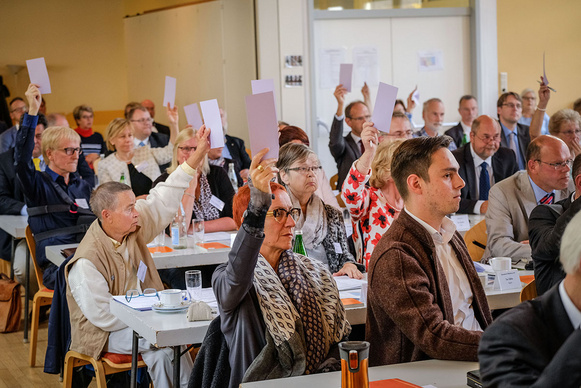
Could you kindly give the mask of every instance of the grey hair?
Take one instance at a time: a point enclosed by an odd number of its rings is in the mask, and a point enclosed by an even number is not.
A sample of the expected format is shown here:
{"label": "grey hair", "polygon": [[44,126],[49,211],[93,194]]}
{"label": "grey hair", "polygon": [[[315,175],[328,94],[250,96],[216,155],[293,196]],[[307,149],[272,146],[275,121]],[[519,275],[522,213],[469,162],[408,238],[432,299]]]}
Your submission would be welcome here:
{"label": "grey hair", "polygon": [[520,93],[521,98],[526,94],[530,93],[534,93],[533,94],[536,99],[536,94],[534,90],[530,88],[526,88],[522,90],[521,95]]}
{"label": "grey hair", "polygon": [[[280,148],[279,152],[279,156],[276,167],[280,170],[284,170],[287,172],[291,165],[297,161],[301,162],[306,160],[309,156],[314,155],[318,157],[314,151],[309,147],[303,144],[295,143],[287,143]],[[278,177],[279,183],[283,183],[279,172]]]}
{"label": "grey hair", "polygon": [[560,254],[560,260],[565,272],[570,275],[575,273],[579,270],[581,259],[581,244],[579,244],[579,231],[581,228],[581,213],[577,213],[570,221],[565,230],[561,241]]}
{"label": "grey hair", "polygon": [[100,185],[91,193],[90,204],[91,209],[100,221],[102,221],[102,211],[106,209],[115,209],[118,204],[118,194],[127,191],[132,191],[131,187],[125,184],[114,181],[107,182]]}
{"label": "grey hair", "polygon": [[433,102],[438,102],[443,104],[443,101],[439,98],[431,98],[423,103],[423,108],[422,112],[426,112],[428,108],[429,105]]}

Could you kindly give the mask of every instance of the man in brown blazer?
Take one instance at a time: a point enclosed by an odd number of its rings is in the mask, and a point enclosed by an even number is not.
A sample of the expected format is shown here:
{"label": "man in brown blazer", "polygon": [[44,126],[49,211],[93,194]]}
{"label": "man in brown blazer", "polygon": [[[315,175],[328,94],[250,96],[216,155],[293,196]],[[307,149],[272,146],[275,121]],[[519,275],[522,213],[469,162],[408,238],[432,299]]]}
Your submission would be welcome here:
{"label": "man in brown blazer", "polygon": [[370,343],[370,365],[380,365],[408,362],[433,358],[451,360],[476,361],[479,342],[483,331],[492,321],[485,294],[462,238],[446,215],[458,211],[463,183],[458,173],[459,166],[448,147],[452,139],[447,136],[414,138],[401,144],[393,155],[391,167],[392,175],[399,192],[404,200],[405,207],[375,248],[370,261],[368,279],[369,285],[366,330],[366,338]]}

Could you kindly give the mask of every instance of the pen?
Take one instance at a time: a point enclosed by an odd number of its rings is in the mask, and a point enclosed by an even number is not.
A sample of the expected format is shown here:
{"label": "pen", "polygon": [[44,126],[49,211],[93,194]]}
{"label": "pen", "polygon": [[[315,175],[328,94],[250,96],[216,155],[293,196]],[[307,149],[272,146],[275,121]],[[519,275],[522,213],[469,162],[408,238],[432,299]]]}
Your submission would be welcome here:
{"label": "pen", "polygon": [[[556,92],[556,90],[549,86],[547,86],[549,90],[554,91],[552,92]],[[540,84],[542,84],[540,80],[539,82],[538,80],[536,81]]]}

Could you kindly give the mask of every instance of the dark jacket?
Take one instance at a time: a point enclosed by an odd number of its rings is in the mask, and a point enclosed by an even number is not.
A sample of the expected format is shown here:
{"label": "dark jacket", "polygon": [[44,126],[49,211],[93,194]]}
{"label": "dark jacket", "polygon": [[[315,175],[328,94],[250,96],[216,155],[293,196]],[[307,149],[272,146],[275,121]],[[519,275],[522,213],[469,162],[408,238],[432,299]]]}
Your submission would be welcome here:
{"label": "dark jacket", "polygon": [[169,137],[170,135],[170,130],[168,126],[161,124],[157,122],[155,122],[154,121],[153,126],[157,129],[158,133],[165,135]]}
{"label": "dark jacket", "polygon": [[532,211],[529,217],[529,240],[532,252],[536,285],[538,295],[542,295],[566,276],[559,259],[561,238],[567,225],[573,217],[578,213],[581,208],[581,201],[577,201],[571,202],[571,196],[554,204],[550,205],[539,205]]}
{"label": "dark jacket", "polygon": [[229,349],[225,338],[220,329],[221,322],[220,315],[210,323],[201,347],[196,356],[193,368],[188,383],[188,388],[218,388],[227,387],[230,379]]}
{"label": "dark jacket", "polygon": [[359,144],[356,144],[350,133],[343,137],[343,120],[338,120],[334,117],[330,133],[329,145],[330,151],[337,164],[338,172],[337,190],[341,191],[342,185],[354,161],[358,159],[361,155],[361,148]]}
{"label": "dark jacket", "polygon": [[[479,198],[479,194],[477,190],[477,182],[480,178],[476,176],[475,171],[474,160],[471,151],[470,142],[462,147],[452,152],[460,167],[459,174],[465,182],[465,186],[461,190],[461,196],[460,207],[457,213],[472,213],[475,205]],[[518,165],[513,151],[504,147],[500,147],[492,157],[492,166],[495,184],[499,182],[518,171]]]}
{"label": "dark jacket", "polygon": [[251,159],[246,151],[245,144],[243,140],[239,138],[227,135],[225,135],[225,145],[228,149],[232,158],[231,159],[237,163],[240,170],[249,169],[251,163]]}
{"label": "dark jacket", "polygon": [[[526,151],[531,139],[530,137],[529,126],[518,123],[517,126],[517,135],[520,155],[516,155],[517,159],[522,156],[526,168]],[[504,133],[504,131],[501,127],[501,146],[504,147],[509,148],[509,143],[507,138]]]}
{"label": "dark jacket", "polygon": [[453,139],[456,146],[458,149],[463,146],[462,145],[464,135],[464,131],[462,126],[460,122],[457,125],[451,128],[444,132],[444,134],[449,136]]}
{"label": "dark jacket", "polygon": [[581,348],[581,332],[579,328],[574,329],[564,308],[559,292],[559,286],[556,285],[542,296],[518,305],[502,315],[485,331],[481,341],[478,356],[483,385],[488,387],[581,387],[581,358],[578,353]]}
{"label": "dark jacket", "polygon": [[[448,285],[444,272],[436,255],[436,248],[432,237],[427,230],[409,215],[406,211],[402,211],[381,239],[372,254],[368,270],[368,301],[366,327],[366,339],[370,344],[369,362],[372,366],[417,361],[431,358],[447,360],[476,361],[481,332],[468,330],[454,324],[453,308]],[[450,243],[469,281],[473,295],[472,305],[475,317],[483,330],[490,324],[492,320],[485,294],[465,244],[460,234],[456,231]]]}

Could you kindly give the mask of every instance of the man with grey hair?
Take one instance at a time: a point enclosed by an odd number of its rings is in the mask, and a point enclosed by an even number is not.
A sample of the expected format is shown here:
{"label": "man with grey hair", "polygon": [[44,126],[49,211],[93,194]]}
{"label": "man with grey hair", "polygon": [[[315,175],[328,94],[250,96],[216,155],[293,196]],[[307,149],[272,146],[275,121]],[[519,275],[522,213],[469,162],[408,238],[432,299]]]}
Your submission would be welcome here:
{"label": "man with grey hair", "polygon": [[[441,135],[440,131],[442,127],[444,119],[445,109],[444,105],[441,99],[437,98],[432,98],[424,102],[422,113],[425,125],[421,129],[413,134],[414,138],[425,136],[433,137]],[[456,144],[457,143],[451,142],[448,148],[451,151],[457,149]]]}
{"label": "man with grey hair", "polygon": [[571,221],[565,230],[560,247],[560,260],[566,274],[565,279],[538,298],[525,302],[511,309],[502,315],[485,331],[480,344],[478,355],[483,386],[492,387],[581,387],[581,358],[578,353],[581,346],[581,244],[579,244],[579,231],[581,227],[581,214],[577,214]]}
{"label": "man with grey hair", "polygon": [[[209,148],[208,137],[210,131],[203,126],[197,133],[198,147],[167,179],[151,190],[147,198],[138,200],[129,186],[116,182],[108,182],[98,187],[91,196],[90,204],[98,219],[91,225],[72,258],[65,267],[65,277],[67,281],[67,295],[71,324],[71,349],[98,359],[104,351],[125,354],[131,354],[133,331],[110,312],[109,303],[113,295],[141,294],[152,287],[154,292],[163,290],[163,285],[146,244],[151,241],[171,223],[180,205],[182,197],[190,182],[196,175],[196,168],[203,160]],[[146,364],[155,387],[171,387],[172,349],[156,349],[144,339],[140,339],[138,350]],[[186,386],[193,365],[188,352],[180,360],[180,386]]]}
{"label": "man with grey hair", "polygon": [[47,116],[48,125],[49,127],[54,126],[69,127],[70,129],[70,125],[65,115],[58,113],[52,113],[48,115]]}

